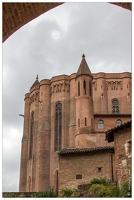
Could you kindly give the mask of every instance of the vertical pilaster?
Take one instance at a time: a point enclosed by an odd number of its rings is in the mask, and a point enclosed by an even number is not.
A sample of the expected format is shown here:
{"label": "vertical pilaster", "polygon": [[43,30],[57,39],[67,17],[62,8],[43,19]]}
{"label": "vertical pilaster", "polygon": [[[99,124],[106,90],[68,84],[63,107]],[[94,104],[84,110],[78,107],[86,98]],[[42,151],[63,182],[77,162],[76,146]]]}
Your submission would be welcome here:
{"label": "vertical pilaster", "polygon": [[30,105],[29,94],[28,92],[25,96],[25,101],[24,118],[24,122],[23,135],[22,139],[21,156],[20,173],[20,177],[19,190],[20,192],[24,192],[26,191],[27,179],[27,169],[28,153],[28,142],[29,126],[29,121],[30,109]]}

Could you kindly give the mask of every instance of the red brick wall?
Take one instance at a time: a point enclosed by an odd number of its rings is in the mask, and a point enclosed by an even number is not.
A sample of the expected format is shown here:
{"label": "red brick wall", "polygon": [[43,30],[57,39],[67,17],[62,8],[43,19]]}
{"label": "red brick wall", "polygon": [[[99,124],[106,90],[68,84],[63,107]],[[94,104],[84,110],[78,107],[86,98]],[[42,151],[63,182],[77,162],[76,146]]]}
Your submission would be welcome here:
{"label": "red brick wall", "polygon": [[115,156],[115,170],[116,178],[119,184],[123,181],[127,179],[128,179],[128,175],[129,175],[128,169],[132,167],[131,164],[131,158],[128,158],[125,153],[124,143],[125,144],[129,139],[130,141],[132,137],[131,132],[131,128],[127,128],[123,130],[121,130],[119,131],[114,133],[114,140]]}
{"label": "red brick wall", "polygon": [[[62,103],[62,148],[71,147],[85,147],[108,146],[107,141],[105,141],[105,131],[112,128],[116,126],[116,120],[121,118],[122,123],[126,122],[130,120],[131,116],[125,116],[122,114],[131,114],[131,90],[130,86],[131,80],[130,73],[112,74],[98,73],[100,74],[93,74],[93,82],[97,81],[95,82],[98,84],[93,83],[93,99],[87,95],[86,99],[83,95],[81,97],[77,97],[77,82],[75,78],[75,74],[69,75],[64,75],[53,77],[49,80],[43,79],[45,80],[40,81],[39,85],[36,85],[30,89],[30,93],[26,95],[26,105],[25,109],[24,126],[24,133],[28,133],[28,143],[30,142],[29,138],[30,128],[30,120],[31,112],[34,111],[35,113],[35,125],[33,147],[33,158],[31,162],[28,162],[29,147],[22,147],[22,157],[27,157],[27,159],[22,163],[21,168],[21,179],[20,188],[23,187],[21,182],[26,182],[25,173],[27,170],[27,177],[30,175],[32,179],[31,184],[32,191],[37,191],[46,187],[50,184],[52,187],[55,183],[54,174],[56,169],[58,168],[58,155],[54,151],[55,125],[55,113],[56,103],[58,102]],[[112,98],[117,98],[118,96],[119,102],[119,110],[122,115],[109,116],[109,117],[101,115],[100,116],[94,115],[93,111],[97,114],[106,114],[107,109],[108,107],[108,114],[111,114],[111,102]],[[105,91],[107,87],[107,81],[114,82],[118,76],[118,81],[123,81],[118,88],[118,90],[113,90],[108,88],[107,92]],[[98,120],[101,119],[104,121],[104,130],[99,132],[98,127]],[[77,132],[76,125],[78,126],[78,117],[80,117],[82,124],[82,127],[79,127],[79,132]],[[101,100],[100,95],[103,90],[104,95],[103,101],[99,103]],[[87,126],[84,127],[84,121],[82,121],[87,116]],[[128,90],[130,93],[130,99],[127,98]],[[107,108],[105,109],[106,101],[107,103]],[[112,84],[108,87],[114,87]],[[44,179],[46,182],[44,183]],[[27,190],[28,192],[28,185]]]}
{"label": "red brick wall", "polygon": [[[112,177],[111,172],[111,153],[105,152],[102,153],[100,151],[99,153],[85,154],[75,155],[60,155],[59,162],[59,194],[62,188],[66,188],[77,189],[77,186],[84,183],[88,183],[92,178],[96,177],[98,178],[105,177],[109,179],[113,178]],[[82,175],[82,179],[76,179],[76,175]],[[98,172],[98,168],[101,167],[102,167],[102,171],[100,172]]]}

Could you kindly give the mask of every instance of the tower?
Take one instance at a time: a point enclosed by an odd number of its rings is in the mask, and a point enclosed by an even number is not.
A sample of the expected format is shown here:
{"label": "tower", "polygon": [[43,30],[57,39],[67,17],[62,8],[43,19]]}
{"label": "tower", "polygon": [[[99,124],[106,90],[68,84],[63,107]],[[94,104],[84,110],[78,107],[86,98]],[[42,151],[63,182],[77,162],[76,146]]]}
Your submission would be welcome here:
{"label": "tower", "polygon": [[93,117],[94,119],[93,111],[93,107],[92,88],[92,82],[93,78],[90,70],[85,59],[85,55],[83,53],[82,58],[82,60],[78,69],[76,76],[76,86],[77,90],[76,103],[76,147],[80,148],[85,147],[87,146],[86,139],[87,134],[89,135],[93,130]]}
{"label": "tower", "polygon": [[51,111],[50,97],[50,81],[46,79],[45,79],[41,81],[40,82],[40,89],[38,102],[39,106],[38,123],[37,135],[36,160],[36,191],[43,191],[44,189],[49,187],[50,179],[50,132],[50,115]]}
{"label": "tower", "polygon": [[21,148],[21,162],[20,164],[21,168],[20,172],[20,176],[19,191],[21,192],[26,191],[27,175],[27,168],[28,152],[28,141],[29,125],[29,121],[30,103],[29,93],[28,92],[25,96],[25,102],[24,117],[24,121],[23,132]]}

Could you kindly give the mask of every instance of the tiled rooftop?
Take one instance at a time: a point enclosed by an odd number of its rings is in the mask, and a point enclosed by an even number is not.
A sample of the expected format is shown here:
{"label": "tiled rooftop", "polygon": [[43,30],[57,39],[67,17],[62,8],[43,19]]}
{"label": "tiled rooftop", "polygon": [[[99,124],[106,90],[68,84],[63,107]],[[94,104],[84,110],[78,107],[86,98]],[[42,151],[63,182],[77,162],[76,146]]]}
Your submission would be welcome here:
{"label": "tiled rooftop", "polygon": [[106,147],[101,147],[87,148],[67,148],[63,149],[58,153],[59,155],[68,154],[84,153],[94,152],[107,151],[114,152],[114,147],[110,146],[104,146]]}
{"label": "tiled rooftop", "polygon": [[113,142],[114,140],[114,133],[120,131],[118,130],[123,130],[124,128],[131,127],[131,120],[127,122],[123,124],[122,124],[119,126],[113,128],[107,131],[106,132],[106,140],[108,140],[108,142]]}

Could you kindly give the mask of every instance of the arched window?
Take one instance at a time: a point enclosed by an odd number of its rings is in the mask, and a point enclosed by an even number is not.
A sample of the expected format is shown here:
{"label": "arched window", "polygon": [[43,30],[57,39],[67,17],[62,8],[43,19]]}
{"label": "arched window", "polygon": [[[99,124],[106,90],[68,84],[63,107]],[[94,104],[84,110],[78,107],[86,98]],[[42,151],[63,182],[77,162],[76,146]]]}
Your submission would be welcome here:
{"label": "arched window", "polygon": [[34,112],[32,111],[31,115],[31,119],[30,132],[30,139],[29,152],[29,159],[32,158],[32,154],[33,144],[33,138],[34,124]]}
{"label": "arched window", "polygon": [[55,125],[55,151],[57,151],[61,150],[62,136],[62,104],[61,103],[57,103],[56,106],[56,110]]}
{"label": "arched window", "polygon": [[80,96],[80,82],[78,80],[78,96]]}
{"label": "arched window", "polygon": [[98,123],[98,130],[104,130],[104,124],[103,120],[99,120]]}
{"label": "arched window", "polygon": [[112,102],[112,113],[114,114],[118,114],[119,112],[119,104],[117,99],[113,99]]}
{"label": "arched window", "polygon": [[116,127],[121,125],[122,123],[122,122],[119,118],[116,122]]}

